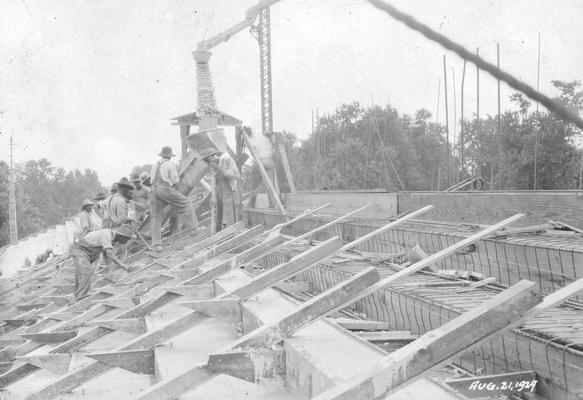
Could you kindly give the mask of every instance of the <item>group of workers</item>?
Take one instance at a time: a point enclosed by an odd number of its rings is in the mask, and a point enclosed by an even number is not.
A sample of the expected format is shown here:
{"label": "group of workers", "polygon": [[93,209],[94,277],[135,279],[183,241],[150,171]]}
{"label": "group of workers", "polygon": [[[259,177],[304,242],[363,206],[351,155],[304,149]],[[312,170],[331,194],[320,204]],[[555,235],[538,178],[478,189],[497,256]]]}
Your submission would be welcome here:
{"label": "group of workers", "polygon": [[[130,181],[124,177],[114,184],[108,197],[99,192],[93,201],[87,199],[83,202],[79,216],[79,232],[69,251],[74,267],[74,299],[78,301],[88,296],[93,274],[92,264],[102,257],[106,266],[110,266],[111,261],[121,268],[128,271],[132,269],[120,260],[120,249],[136,232],[138,224],[144,221],[151,209],[157,220],[161,221],[164,209],[169,205],[177,214],[178,228],[191,229],[199,226],[191,201],[178,190],[179,176],[177,167],[171,160],[174,155],[171,147],[164,146],[159,154],[161,158],[152,168],[150,173],[133,174]],[[222,158],[217,155],[211,155],[205,159],[215,169],[228,185],[235,185],[240,176],[235,164],[229,157]]]}

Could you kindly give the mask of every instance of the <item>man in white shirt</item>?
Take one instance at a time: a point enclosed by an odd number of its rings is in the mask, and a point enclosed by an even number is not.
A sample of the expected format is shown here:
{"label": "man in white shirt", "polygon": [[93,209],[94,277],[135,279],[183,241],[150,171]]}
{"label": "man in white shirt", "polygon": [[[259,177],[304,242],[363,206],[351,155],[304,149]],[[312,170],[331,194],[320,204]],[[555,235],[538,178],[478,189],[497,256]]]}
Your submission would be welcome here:
{"label": "man in white shirt", "polygon": [[160,236],[161,220],[164,208],[169,205],[178,213],[179,219],[179,228],[191,229],[198,226],[198,222],[196,218],[192,204],[185,195],[176,190],[176,185],[180,182],[176,165],[171,161],[171,157],[175,156],[172,152],[172,148],[166,145],[158,155],[162,157],[160,161],[153,165],[150,178],[154,188],[153,192],[155,197],[155,202],[156,206],[154,211],[156,215],[153,231],[154,246],[160,246]]}
{"label": "man in white shirt", "polygon": [[227,154],[215,154],[207,158],[210,165],[216,168],[217,211],[217,231],[223,229],[223,223],[226,225],[232,225],[238,217],[237,213],[239,205],[238,183],[241,177],[235,161]]}
{"label": "man in white shirt", "polygon": [[87,296],[91,286],[91,279],[93,272],[92,264],[103,254],[121,268],[127,271],[132,269],[117,258],[113,249],[113,244],[118,243],[123,244],[127,242],[133,234],[133,230],[129,224],[125,224],[115,229],[104,229],[93,231],[88,233],[76,243],[70,246],[69,253],[73,261],[75,274],[74,289],[74,295],[76,302]]}

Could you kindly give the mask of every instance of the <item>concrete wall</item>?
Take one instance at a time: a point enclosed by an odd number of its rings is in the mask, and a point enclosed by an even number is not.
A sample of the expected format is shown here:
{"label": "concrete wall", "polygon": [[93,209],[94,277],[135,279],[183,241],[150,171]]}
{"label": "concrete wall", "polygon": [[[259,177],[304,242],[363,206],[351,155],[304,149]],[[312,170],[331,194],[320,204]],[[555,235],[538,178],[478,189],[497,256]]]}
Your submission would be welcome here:
{"label": "concrete wall", "polygon": [[438,221],[492,224],[516,213],[523,213],[527,215],[513,226],[525,226],[545,223],[550,219],[559,220],[583,229],[583,191],[559,191],[461,192],[446,193],[442,192],[399,192],[323,191],[321,192],[305,192],[283,195],[287,207],[291,209],[303,209],[329,202],[333,204],[324,211],[328,213],[346,213],[368,203],[370,207],[361,215],[371,217],[391,217],[417,209],[430,204],[436,206],[433,210],[422,218]]}

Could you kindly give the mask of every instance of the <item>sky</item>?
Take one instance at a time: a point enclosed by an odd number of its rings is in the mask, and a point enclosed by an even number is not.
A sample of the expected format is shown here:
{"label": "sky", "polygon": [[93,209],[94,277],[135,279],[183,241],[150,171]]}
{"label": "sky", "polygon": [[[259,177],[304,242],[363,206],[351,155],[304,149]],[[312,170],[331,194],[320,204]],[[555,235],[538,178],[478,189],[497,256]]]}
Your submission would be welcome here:
{"label": "sky", "polygon": [[[96,170],[105,186],[128,174],[133,166],[153,162],[164,144],[179,150],[179,129],[171,124],[171,118],[196,110],[196,77],[192,52],[199,41],[238,23],[255,0],[82,0],[0,0],[0,160],[9,161],[9,135],[14,137],[15,162],[44,157],[67,170],[90,168]],[[389,103],[403,114],[426,108],[438,122],[445,122],[443,60],[446,54],[449,114],[450,122],[460,117],[463,60],[411,30],[363,0],[283,0],[271,7],[274,129],[294,132],[301,139],[310,135],[312,112],[332,113],[339,104],[357,100],[364,106]],[[500,43],[501,68],[536,88],[537,80],[537,52],[539,31],[541,36],[540,92],[555,96],[550,80],[583,80],[583,30],[580,23],[583,16],[582,0],[394,0],[390,3],[471,50],[480,49],[480,55],[490,62],[496,63],[496,43]],[[219,108],[260,132],[259,59],[257,42],[246,30],[213,49],[210,65]],[[496,81],[483,72],[480,76],[480,114],[496,114]],[[476,108],[476,67],[467,63],[465,79],[465,118],[470,117]],[[502,109],[510,107],[508,96],[514,91],[502,83]],[[438,111],[438,87],[441,97]]]}

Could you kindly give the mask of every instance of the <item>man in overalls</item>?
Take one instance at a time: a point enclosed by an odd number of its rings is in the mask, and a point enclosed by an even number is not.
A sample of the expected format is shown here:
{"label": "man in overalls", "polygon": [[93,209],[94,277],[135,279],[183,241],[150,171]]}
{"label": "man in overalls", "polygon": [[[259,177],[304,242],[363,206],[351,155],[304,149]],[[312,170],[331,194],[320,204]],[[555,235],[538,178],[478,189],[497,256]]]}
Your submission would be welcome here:
{"label": "man in overalls", "polygon": [[93,264],[102,254],[121,268],[127,271],[132,269],[117,258],[113,249],[113,244],[118,243],[123,244],[127,242],[133,234],[133,230],[129,224],[124,224],[117,228],[113,229],[104,229],[93,231],[88,233],[76,243],[70,246],[69,253],[73,261],[75,278],[74,283],[74,299],[78,301],[88,296],[91,286],[91,281],[93,273]]}
{"label": "man in overalls", "polygon": [[166,205],[170,205],[178,214],[178,228],[190,229],[198,226],[198,222],[196,218],[192,204],[185,195],[176,190],[176,185],[180,182],[176,165],[171,161],[171,157],[175,156],[172,152],[172,148],[166,145],[158,155],[163,158],[152,166],[151,177],[153,188],[153,194],[152,196],[154,205],[153,215],[155,212],[152,235],[154,248],[161,251],[161,228],[163,211]]}

